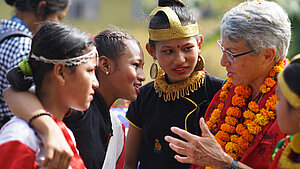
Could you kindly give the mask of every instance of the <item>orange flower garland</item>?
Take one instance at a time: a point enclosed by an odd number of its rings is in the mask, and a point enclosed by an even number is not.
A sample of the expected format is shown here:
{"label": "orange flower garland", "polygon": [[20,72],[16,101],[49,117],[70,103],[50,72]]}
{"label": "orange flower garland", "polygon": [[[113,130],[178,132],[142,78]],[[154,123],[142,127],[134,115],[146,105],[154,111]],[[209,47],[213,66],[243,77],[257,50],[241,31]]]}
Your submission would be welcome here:
{"label": "orange flower garland", "polygon": [[[275,105],[278,101],[276,94],[268,98],[265,104],[265,108],[259,108],[260,106],[254,101],[249,102],[246,110],[242,112],[243,108],[246,104],[252,92],[251,87],[243,85],[237,86],[236,85],[234,93],[236,94],[232,97],[232,106],[227,109],[226,112],[225,122],[220,125],[220,129],[218,132],[218,124],[222,109],[224,106],[227,97],[230,90],[233,86],[230,78],[227,78],[227,83],[223,86],[219,96],[221,102],[211,115],[210,119],[206,122],[210,130],[215,136],[216,139],[221,146],[225,152],[235,159],[238,160],[243,156],[245,152],[252,143],[255,137],[255,135],[262,131],[262,128],[267,125],[271,121],[275,119]],[[270,70],[269,75],[259,89],[262,94],[262,96],[266,93],[270,91],[272,87],[276,84],[275,78],[278,73],[283,70],[285,63],[282,61],[278,63]],[[242,117],[245,119],[243,124],[239,124]]]}

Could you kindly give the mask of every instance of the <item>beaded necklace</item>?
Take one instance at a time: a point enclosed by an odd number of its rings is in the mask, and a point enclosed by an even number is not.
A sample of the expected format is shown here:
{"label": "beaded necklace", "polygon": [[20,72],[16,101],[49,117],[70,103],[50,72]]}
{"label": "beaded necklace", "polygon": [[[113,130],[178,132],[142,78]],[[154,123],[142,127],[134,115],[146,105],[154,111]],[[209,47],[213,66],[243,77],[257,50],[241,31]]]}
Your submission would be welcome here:
{"label": "beaded necklace", "polygon": [[[226,84],[222,87],[222,91],[220,93],[219,98],[221,102],[211,115],[210,119],[206,122],[210,130],[215,136],[216,139],[226,153],[230,155],[233,158],[237,160],[241,159],[245,152],[254,140],[255,135],[257,135],[262,129],[265,126],[275,119],[275,105],[277,101],[277,97],[276,94],[268,98],[265,104],[265,108],[259,108],[259,104],[255,101],[249,102],[244,112],[243,113],[243,109],[252,92],[252,90],[249,86],[245,85],[236,86],[234,90],[234,94],[235,94],[232,98],[232,106],[227,109],[226,112],[225,122],[220,125],[220,130],[218,130],[218,122],[221,116],[221,112],[223,108],[229,92],[233,87],[233,85],[230,78],[227,78]],[[276,82],[276,76],[279,72],[283,70],[284,66],[284,61],[279,62],[270,70],[269,75],[264,82],[259,88],[260,93],[262,93],[262,96],[271,90],[271,88],[275,86]],[[243,123],[239,123],[242,117],[245,119]]]}

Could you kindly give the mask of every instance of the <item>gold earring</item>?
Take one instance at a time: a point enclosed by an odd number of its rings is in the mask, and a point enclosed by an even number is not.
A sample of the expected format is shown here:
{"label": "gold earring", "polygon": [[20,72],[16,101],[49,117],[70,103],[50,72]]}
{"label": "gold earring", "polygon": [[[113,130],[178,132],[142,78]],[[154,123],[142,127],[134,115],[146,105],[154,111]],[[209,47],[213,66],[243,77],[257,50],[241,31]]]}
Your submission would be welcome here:
{"label": "gold earring", "polygon": [[153,80],[154,79],[157,77],[158,71],[158,66],[156,62],[156,61],[155,59],[152,65],[151,64],[150,72],[150,76]]}
{"label": "gold earring", "polygon": [[107,75],[110,73],[107,71],[104,73]]}
{"label": "gold earring", "polygon": [[198,56],[198,60],[197,63],[195,67],[195,71],[200,71],[204,69],[205,64],[205,60],[204,59],[200,54],[199,52]]}

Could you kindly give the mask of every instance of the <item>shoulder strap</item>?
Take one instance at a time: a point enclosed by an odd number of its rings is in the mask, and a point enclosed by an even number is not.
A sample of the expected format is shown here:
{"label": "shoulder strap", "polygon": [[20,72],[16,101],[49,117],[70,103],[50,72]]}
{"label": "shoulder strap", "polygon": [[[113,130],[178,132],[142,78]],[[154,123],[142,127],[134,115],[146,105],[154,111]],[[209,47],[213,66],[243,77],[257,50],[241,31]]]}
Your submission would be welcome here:
{"label": "shoulder strap", "polygon": [[27,33],[20,31],[17,30],[13,31],[9,31],[4,33],[0,33],[0,43],[4,42],[2,41],[13,36],[18,36],[33,37],[28,33]]}

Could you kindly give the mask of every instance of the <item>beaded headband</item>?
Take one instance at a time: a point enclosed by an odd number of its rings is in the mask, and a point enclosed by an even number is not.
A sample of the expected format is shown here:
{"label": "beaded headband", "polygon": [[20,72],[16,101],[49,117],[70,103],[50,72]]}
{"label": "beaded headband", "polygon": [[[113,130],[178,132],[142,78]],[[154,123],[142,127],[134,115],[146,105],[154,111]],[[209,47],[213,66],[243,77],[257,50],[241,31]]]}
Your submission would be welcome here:
{"label": "beaded headband", "polygon": [[176,13],[169,7],[157,7],[152,11],[150,15],[150,20],[157,12],[161,11],[164,12],[167,16],[170,24],[170,28],[166,29],[150,29],[149,27],[149,36],[150,40],[157,41],[161,41],[177,39],[188,37],[191,37],[199,34],[198,26],[197,23],[184,26],[182,26],[180,21]]}
{"label": "beaded headband", "polygon": [[42,56],[37,56],[33,54],[32,53],[31,58],[37,61],[41,61],[45,63],[55,64],[59,62],[63,62],[66,66],[77,66],[83,63],[87,63],[87,60],[95,56],[96,53],[97,61],[97,66],[98,64],[98,53],[96,47],[92,47],[94,48],[89,52],[86,54],[76,57],[68,59],[48,59]]}
{"label": "beaded headband", "polygon": [[[281,71],[278,75],[278,85],[280,86],[280,90],[281,90],[284,96],[290,104],[293,107],[297,109],[298,108],[300,108],[300,97],[294,92],[290,89],[284,78],[284,71]],[[291,60],[300,59],[300,55],[296,56]]]}

